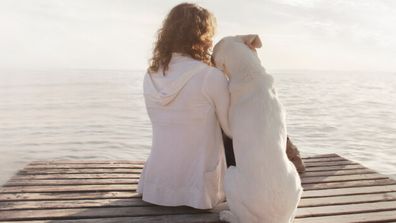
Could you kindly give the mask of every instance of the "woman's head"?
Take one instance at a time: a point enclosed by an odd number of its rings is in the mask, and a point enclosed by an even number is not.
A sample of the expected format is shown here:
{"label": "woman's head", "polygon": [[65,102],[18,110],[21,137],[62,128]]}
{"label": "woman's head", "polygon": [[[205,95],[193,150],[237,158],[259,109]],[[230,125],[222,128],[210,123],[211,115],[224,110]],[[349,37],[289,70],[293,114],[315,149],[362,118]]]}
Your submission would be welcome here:
{"label": "woman's head", "polygon": [[172,53],[180,53],[204,62],[210,64],[210,54],[209,52],[212,46],[212,40],[215,30],[215,18],[209,11],[195,4],[187,3],[183,3],[174,7],[169,13],[163,22],[162,27],[158,30],[158,34],[153,53],[148,70],[149,73],[156,72],[162,67],[164,74],[168,67],[169,63],[171,59]]}

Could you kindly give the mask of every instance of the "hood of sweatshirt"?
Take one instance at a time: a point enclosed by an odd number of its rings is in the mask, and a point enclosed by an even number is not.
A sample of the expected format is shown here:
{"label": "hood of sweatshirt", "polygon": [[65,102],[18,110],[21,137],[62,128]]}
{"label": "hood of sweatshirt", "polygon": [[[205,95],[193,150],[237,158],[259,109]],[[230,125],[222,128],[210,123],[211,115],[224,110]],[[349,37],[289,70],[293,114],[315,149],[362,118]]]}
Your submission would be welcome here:
{"label": "hood of sweatshirt", "polygon": [[177,78],[169,82],[164,86],[158,87],[152,77],[149,73],[146,74],[144,82],[144,94],[147,99],[151,101],[159,104],[163,106],[167,105],[175,99],[179,93],[191,78],[202,70],[208,66],[204,63],[200,64],[201,63],[197,64],[178,76]]}

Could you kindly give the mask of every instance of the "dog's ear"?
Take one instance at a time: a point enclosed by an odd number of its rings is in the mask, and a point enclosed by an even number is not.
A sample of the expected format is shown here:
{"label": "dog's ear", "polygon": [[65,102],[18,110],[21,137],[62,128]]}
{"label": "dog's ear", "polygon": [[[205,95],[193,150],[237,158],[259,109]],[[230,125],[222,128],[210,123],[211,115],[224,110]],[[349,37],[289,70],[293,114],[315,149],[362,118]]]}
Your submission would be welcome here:
{"label": "dog's ear", "polygon": [[261,40],[257,34],[251,34],[247,35],[242,35],[240,36],[243,41],[244,42],[249,46],[256,48],[260,48],[262,47],[262,43]]}

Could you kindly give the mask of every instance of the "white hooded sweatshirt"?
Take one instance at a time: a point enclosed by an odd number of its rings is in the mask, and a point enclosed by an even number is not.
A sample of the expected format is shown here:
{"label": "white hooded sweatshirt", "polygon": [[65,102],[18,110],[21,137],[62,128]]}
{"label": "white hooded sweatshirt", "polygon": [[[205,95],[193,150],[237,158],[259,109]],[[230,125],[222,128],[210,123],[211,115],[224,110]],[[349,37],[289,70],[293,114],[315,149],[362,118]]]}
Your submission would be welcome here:
{"label": "white hooded sweatshirt", "polygon": [[168,71],[164,77],[161,69],[156,73],[144,75],[144,94],[147,111],[152,124],[153,135],[151,152],[144,166],[139,182],[137,192],[141,194],[144,201],[165,206],[175,206],[184,205],[201,209],[210,209],[220,202],[225,200],[223,185],[223,178],[226,167],[222,137],[221,128],[229,135],[228,119],[229,97],[228,82],[224,74],[219,70],[193,58],[173,52]]}

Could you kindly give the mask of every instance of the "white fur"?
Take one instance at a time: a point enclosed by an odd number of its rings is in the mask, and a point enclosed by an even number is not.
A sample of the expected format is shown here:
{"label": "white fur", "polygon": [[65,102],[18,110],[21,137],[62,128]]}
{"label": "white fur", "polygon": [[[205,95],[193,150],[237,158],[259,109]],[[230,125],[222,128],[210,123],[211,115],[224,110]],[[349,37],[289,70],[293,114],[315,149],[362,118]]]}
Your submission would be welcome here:
{"label": "white fur", "polygon": [[229,114],[231,132],[232,134],[236,165],[228,168],[225,174],[224,185],[227,201],[230,211],[223,211],[219,214],[221,219],[233,223],[287,223],[292,222],[302,193],[300,178],[294,166],[288,159],[286,153],[286,141],[287,133],[285,119],[285,112],[276,94],[273,84],[273,77],[267,73],[261,64],[256,52],[245,45],[247,39],[258,47],[261,43],[257,36],[236,36],[223,38],[214,48],[213,55],[216,66],[224,71],[230,77],[230,84],[231,102]]}

